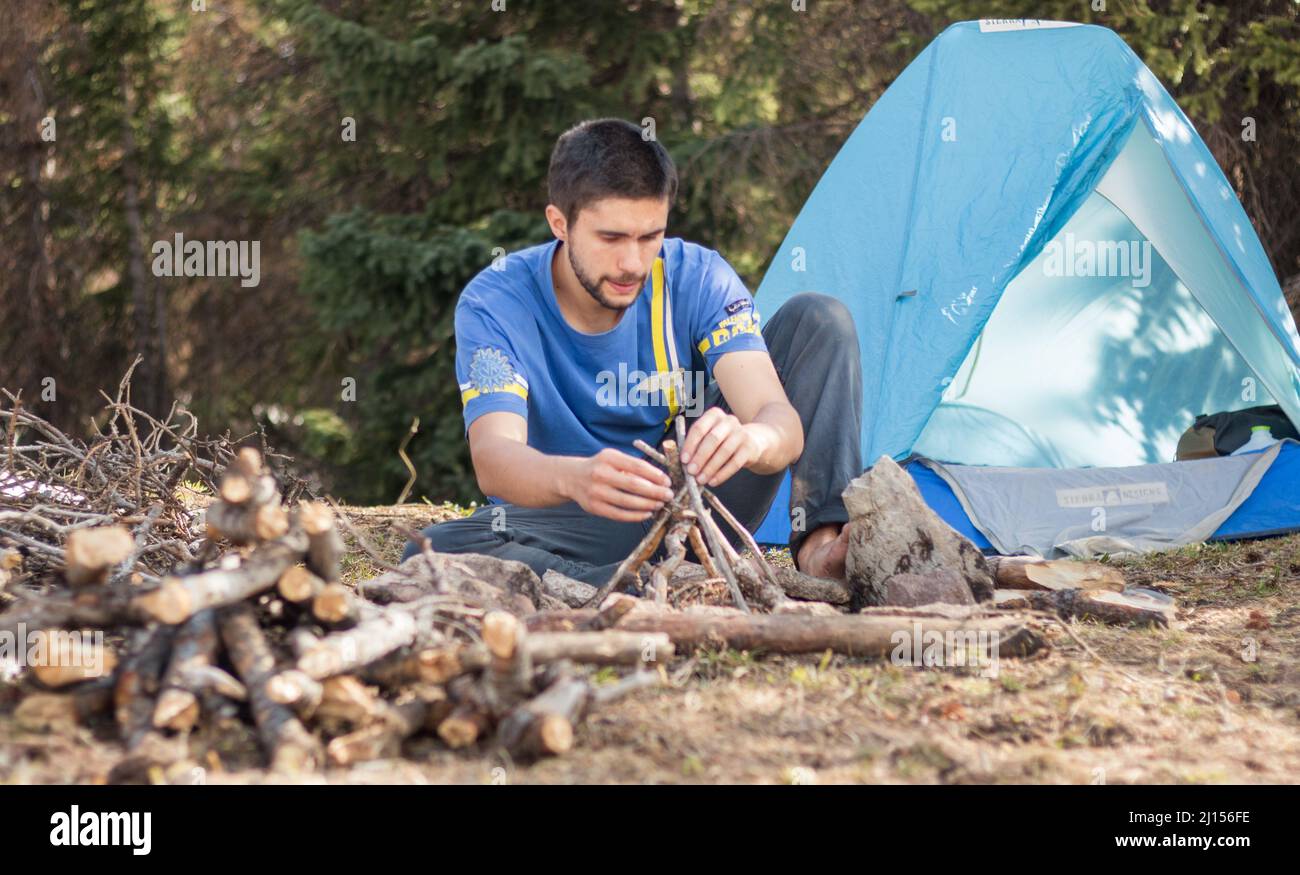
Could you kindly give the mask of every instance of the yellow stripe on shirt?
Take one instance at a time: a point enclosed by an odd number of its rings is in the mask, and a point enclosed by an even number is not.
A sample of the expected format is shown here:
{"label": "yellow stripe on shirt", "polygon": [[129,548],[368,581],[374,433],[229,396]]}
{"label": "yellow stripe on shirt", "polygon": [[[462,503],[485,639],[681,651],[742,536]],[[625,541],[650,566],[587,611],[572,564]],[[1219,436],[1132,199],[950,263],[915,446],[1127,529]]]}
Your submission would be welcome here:
{"label": "yellow stripe on shirt", "polygon": [[[671,370],[668,361],[666,336],[664,264],[662,258],[656,258],[652,268],[652,299],[651,303],[652,335],[655,365],[658,372],[662,374],[670,374]],[[670,424],[678,411],[677,396],[670,377],[667,392],[669,412],[665,424]]]}
{"label": "yellow stripe on shirt", "polygon": [[[528,396],[527,389],[515,381],[498,389],[494,389],[485,394],[491,394],[497,392],[508,392],[517,395],[526,400]],[[483,394],[478,389],[472,388],[461,391],[462,406],[469,404],[467,403]]]}

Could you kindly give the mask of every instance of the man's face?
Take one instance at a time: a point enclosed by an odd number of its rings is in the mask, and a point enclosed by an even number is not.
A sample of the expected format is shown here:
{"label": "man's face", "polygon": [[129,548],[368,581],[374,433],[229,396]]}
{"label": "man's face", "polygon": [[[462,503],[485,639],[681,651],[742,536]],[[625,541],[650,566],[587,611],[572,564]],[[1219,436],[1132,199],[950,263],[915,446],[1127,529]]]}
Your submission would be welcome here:
{"label": "man's face", "polygon": [[624,310],[636,301],[661,247],[664,236],[669,205],[667,199],[635,199],[607,198],[588,205],[580,210],[572,223],[568,223],[565,241],[571,266],[579,281],[589,294],[604,307],[618,311]]}

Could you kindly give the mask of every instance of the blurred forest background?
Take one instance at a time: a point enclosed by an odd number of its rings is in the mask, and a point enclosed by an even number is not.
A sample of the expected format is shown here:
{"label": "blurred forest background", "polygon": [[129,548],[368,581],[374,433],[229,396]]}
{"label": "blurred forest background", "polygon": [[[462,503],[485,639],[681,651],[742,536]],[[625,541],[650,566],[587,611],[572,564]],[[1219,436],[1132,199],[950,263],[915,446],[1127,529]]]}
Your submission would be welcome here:
{"label": "blurred forest background", "polygon": [[[554,137],[580,119],[601,115],[653,120],[684,178],[669,232],[719,249],[754,287],[802,202],[845,138],[906,64],[948,23],[982,17],[1033,17],[1096,22],[1119,32],[1178,99],[1233,181],[1281,279],[1300,275],[1300,9],[1296,0],[967,2],[963,0],[809,0],[800,12],[787,0],[606,0],[602,2],[507,2],[503,13],[481,0],[0,0],[0,386],[22,390],[30,408],[78,435],[135,356],[145,358],[132,384],[135,404],[162,413],[178,398],[198,416],[202,431],[244,433],[259,426],[332,493],[358,503],[392,503],[408,477],[396,452],[416,416],[421,426],[407,448],[420,474],[413,497],[479,499],[465,447],[453,361],[452,311],[460,289],[493,255],[544,240],[545,172]],[[245,289],[236,278],[158,278],[151,273],[150,246],[179,232],[188,239],[261,241],[261,284]],[[1256,119],[1256,141],[1242,141],[1244,117]],[[46,377],[55,379],[56,401],[40,400]],[[355,120],[355,142],[343,139],[345,117]],[[344,400],[347,377],[356,380],[355,400]]]}

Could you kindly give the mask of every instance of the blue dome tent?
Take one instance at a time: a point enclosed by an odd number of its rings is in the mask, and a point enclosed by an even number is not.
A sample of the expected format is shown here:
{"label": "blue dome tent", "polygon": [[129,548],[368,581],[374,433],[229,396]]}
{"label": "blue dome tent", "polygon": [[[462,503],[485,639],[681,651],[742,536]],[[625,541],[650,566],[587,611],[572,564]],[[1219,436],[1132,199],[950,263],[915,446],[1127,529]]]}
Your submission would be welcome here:
{"label": "blue dome tent", "polygon": [[[1300,528],[1300,446],[1286,441],[1255,457],[1173,462],[1175,445],[1197,414],[1276,403],[1293,423],[1300,423],[1300,336],[1265,253],[1219,165],[1174,100],[1122,40],[1104,27],[1045,21],[988,20],[951,25],[905,69],[846,141],[801,210],[756,292],[765,313],[801,291],[826,292],[845,302],[857,323],[864,373],[863,460],[888,456],[907,463],[927,499],[952,525],[989,550],[1089,553],[1066,546],[1104,535],[1093,549],[1152,549],[1207,538],[1264,534]],[[1105,486],[1109,478],[1162,489],[1125,492],[1101,529],[1090,502],[1060,499],[1061,492]],[[784,543],[789,533],[788,482],[758,534],[764,543]]]}

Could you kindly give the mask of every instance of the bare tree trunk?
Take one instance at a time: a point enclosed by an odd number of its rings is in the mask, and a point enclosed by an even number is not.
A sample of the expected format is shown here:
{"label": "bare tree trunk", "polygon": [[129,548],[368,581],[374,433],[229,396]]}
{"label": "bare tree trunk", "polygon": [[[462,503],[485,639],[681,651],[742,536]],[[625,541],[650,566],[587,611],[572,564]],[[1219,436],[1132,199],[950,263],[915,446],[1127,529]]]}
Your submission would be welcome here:
{"label": "bare tree trunk", "polygon": [[45,318],[36,320],[48,325],[53,322],[47,308],[50,279],[50,262],[47,251],[46,199],[41,170],[43,150],[38,128],[45,101],[39,78],[39,72],[34,52],[27,57],[26,80],[32,94],[24,120],[26,124],[25,137],[32,138],[28,154],[27,181],[31,194],[30,210],[33,264],[28,280],[28,300],[33,318],[40,314]]}
{"label": "bare tree trunk", "polygon": [[[0,52],[9,56],[0,61],[0,87],[14,97],[12,120],[4,127],[14,127],[14,172],[23,174],[21,190],[17,192],[17,210],[27,210],[29,246],[16,248],[14,265],[28,268],[12,277],[15,295],[0,310],[0,317],[27,326],[21,337],[22,349],[8,349],[8,375],[16,386],[32,386],[39,394],[41,378],[58,376],[59,352],[67,347],[65,319],[53,280],[48,223],[49,202],[42,171],[51,145],[42,139],[42,121],[48,110],[42,79],[40,55],[48,39],[46,13],[36,8],[12,8],[2,29],[13,28],[13,36],[0,44]],[[20,284],[25,285],[25,298],[16,293]]]}
{"label": "bare tree trunk", "polygon": [[132,288],[133,316],[133,354],[143,357],[143,366],[136,374],[136,382],[139,387],[132,400],[140,409],[157,416],[162,416],[165,378],[158,314],[161,309],[161,296],[152,295],[151,278],[145,264],[145,245],[140,198],[137,146],[132,125],[136,107],[135,93],[128,70],[124,66],[120,78],[124,101],[122,170],[124,183],[124,199],[125,219],[128,231],[127,248],[128,262],[127,266]]}

